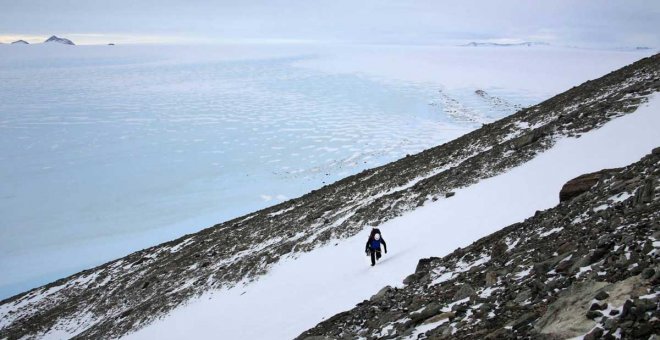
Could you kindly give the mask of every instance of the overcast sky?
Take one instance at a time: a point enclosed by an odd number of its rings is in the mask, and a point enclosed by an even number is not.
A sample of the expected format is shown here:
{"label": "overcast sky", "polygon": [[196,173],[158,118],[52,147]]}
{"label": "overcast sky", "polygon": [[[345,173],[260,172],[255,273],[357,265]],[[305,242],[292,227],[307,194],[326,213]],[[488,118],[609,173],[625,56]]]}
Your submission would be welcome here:
{"label": "overcast sky", "polygon": [[467,1],[319,0],[231,0],[17,0],[0,0],[0,42],[22,37],[35,43],[53,34],[69,37],[79,43],[136,42],[189,42],[260,41],[314,41],[413,44],[453,44],[474,41],[512,42],[527,41],[540,41],[558,45],[571,45],[589,47],[630,47],[641,46],[658,47],[660,43],[660,0],[635,0],[617,1],[603,0],[493,1],[489,0]]}

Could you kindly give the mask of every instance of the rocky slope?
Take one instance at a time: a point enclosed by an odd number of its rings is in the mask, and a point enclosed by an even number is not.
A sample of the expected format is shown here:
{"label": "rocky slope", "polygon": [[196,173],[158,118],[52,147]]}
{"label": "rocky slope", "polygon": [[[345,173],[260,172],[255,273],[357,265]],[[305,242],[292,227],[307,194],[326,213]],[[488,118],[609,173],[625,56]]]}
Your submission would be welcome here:
{"label": "rocky slope", "polygon": [[0,302],[0,338],[38,337],[44,334],[64,334],[81,338],[115,337],[139,328],[203,292],[257,279],[284,256],[309,251],[322,244],[357,234],[367,224],[378,224],[412,210],[430,200],[440,199],[455,189],[469,185],[523,163],[554,144],[556,139],[563,136],[576,137],[613,119],[631,112],[651,94],[660,90],[660,56],[656,55],[582,85],[445,144],[375,169],[368,170],[319,189],[301,197],[157,246],[134,253],[123,258],[71,276]]}
{"label": "rocky slope", "polygon": [[415,272],[404,280],[405,287],[401,289],[386,287],[351,310],[337,315],[301,335],[300,339],[340,338],[344,339],[445,338],[457,339],[506,338],[562,339],[585,335],[590,339],[646,339],[651,335],[660,333],[660,149],[656,148],[652,153],[633,165],[620,169],[611,169],[581,177],[568,183],[561,193],[572,193],[559,205],[480,240],[443,258],[430,258],[420,260]]}

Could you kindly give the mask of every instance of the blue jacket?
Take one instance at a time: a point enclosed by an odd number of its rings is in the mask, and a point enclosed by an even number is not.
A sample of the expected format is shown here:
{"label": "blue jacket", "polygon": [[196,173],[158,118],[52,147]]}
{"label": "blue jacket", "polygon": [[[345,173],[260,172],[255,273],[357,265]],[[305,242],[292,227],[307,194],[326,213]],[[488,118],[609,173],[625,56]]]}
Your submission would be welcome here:
{"label": "blue jacket", "polygon": [[381,237],[379,240],[375,240],[375,239],[370,237],[367,242],[365,250],[369,251],[369,249],[373,250],[380,251],[380,247],[382,242],[385,252],[387,252],[387,248],[385,240]]}

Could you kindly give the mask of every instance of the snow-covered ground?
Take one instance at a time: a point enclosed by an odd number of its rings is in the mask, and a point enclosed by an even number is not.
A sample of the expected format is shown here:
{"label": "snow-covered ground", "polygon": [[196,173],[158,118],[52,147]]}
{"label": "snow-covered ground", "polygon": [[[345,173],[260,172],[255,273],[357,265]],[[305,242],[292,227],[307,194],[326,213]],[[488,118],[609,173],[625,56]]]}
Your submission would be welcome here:
{"label": "snow-covered ground", "polygon": [[550,208],[558,203],[558,192],[565,182],[581,174],[607,168],[624,166],[636,161],[660,145],[660,135],[656,132],[660,123],[660,96],[654,95],[648,104],[642,105],[635,113],[616,119],[578,139],[570,138],[559,140],[555,146],[526,164],[472,186],[457,191],[454,197],[438,200],[379,226],[388,245],[388,253],[374,268],[370,267],[364,254],[364,246],[369,230],[351,238],[278,263],[264,277],[253,283],[227,290],[210,293],[174,311],[166,317],[127,337],[131,339],[165,339],[217,337],[231,339],[290,339],[324,319],[349,308],[374,294],[385,285],[401,286],[403,277],[413,272],[418,260],[424,257],[445,255],[501,228],[531,216],[535,211]]}
{"label": "snow-covered ground", "polygon": [[0,49],[0,234],[0,299],[120,256],[305,193],[340,178],[450,140],[487,122],[508,115],[522,105],[530,105],[581,82],[599,76],[651,53],[544,48],[501,48],[275,45],[255,46],[122,46],[2,45]]}

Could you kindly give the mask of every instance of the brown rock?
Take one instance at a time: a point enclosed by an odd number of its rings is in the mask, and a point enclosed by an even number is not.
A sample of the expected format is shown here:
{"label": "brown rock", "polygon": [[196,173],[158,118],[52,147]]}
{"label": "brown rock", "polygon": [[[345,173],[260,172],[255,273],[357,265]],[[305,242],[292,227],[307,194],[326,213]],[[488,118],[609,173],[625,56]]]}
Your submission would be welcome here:
{"label": "brown rock", "polygon": [[560,202],[566,201],[571,199],[587,191],[592,187],[598,183],[603,176],[610,172],[614,171],[616,169],[605,169],[600,171],[592,173],[582,175],[567,182],[562,188],[560,192]]}
{"label": "brown rock", "polygon": [[492,271],[488,271],[485,276],[485,283],[487,287],[489,287],[496,284],[498,281],[498,277],[496,272]]}

